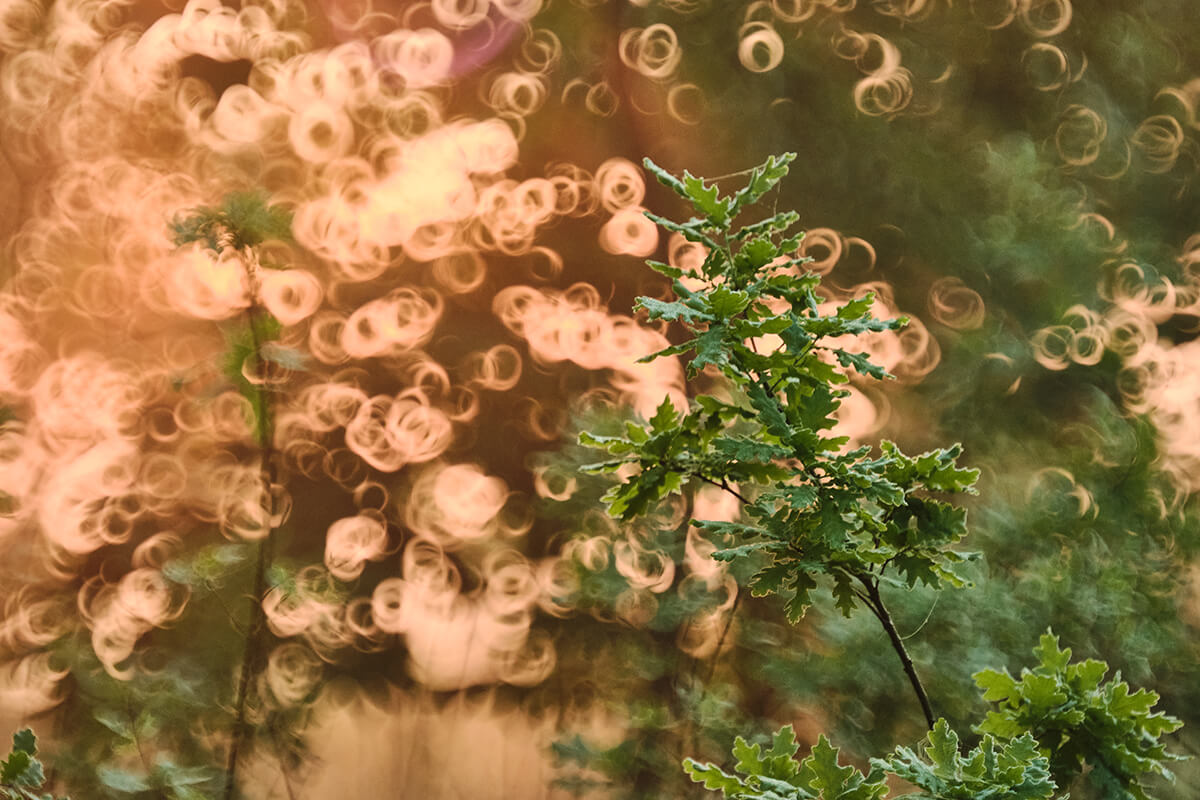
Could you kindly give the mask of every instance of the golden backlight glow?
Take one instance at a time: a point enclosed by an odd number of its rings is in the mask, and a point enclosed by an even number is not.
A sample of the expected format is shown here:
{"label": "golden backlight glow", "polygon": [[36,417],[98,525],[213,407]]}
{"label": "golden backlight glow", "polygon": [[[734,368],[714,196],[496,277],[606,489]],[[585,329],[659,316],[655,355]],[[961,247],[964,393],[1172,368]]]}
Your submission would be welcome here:
{"label": "golden backlight glow", "polygon": [[[216,681],[234,686],[246,600],[215,579],[208,586],[174,580],[169,565],[206,547],[288,537],[275,556],[285,575],[260,597],[270,639],[256,683],[258,721],[272,710],[310,708],[303,763],[289,768],[265,745],[250,752],[239,778],[251,798],[567,798],[549,744],[569,732],[617,745],[629,719],[603,701],[604,687],[559,672],[587,655],[561,652],[560,624],[585,615],[664,639],[699,665],[727,649],[739,585],[688,518],[735,520],[738,503],[708,486],[669,504],[660,523],[681,528],[678,552],[592,507],[565,520],[542,513],[546,503],[569,503],[590,479],[536,456],[573,438],[576,415],[623,408],[648,418],[666,396],[679,408],[694,391],[678,358],[637,362],[679,338],[631,313],[633,295],[669,295],[640,261],[648,257],[695,267],[705,248],[662,231],[641,213],[667,202],[636,162],[647,142],[681,143],[704,164],[749,165],[755,156],[706,154],[700,121],[729,98],[697,80],[687,19],[703,2],[611,0],[361,0],[188,0],[8,0],[0,10],[0,270],[0,401],[13,417],[0,428],[3,619],[0,623],[0,720],[33,723],[50,744],[65,737],[78,684],[57,641],[86,642],[101,674],[121,685],[156,670],[158,637],[182,627],[201,599],[220,617],[185,624],[226,626],[236,647]],[[1150,281],[1132,260],[1101,288],[1109,306],[1070,305],[1059,324],[1027,332],[1037,365],[1052,372],[1098,364],[1107,350],[1122,358],[1124,407],[1151,415],[1167,442],[1164,465],[1189,492],[1200,487],[1196,400],[1200,344],[1159,341],[1155,325],[1199,310],[1200,233],[1181,249],[1187,284]],[[917,302],[878,265],[889,228],[840,232],[822,221],[818,191],[800,221],[826,309],[871,290],[876,317],[911,316],[909,327],[848,342],[898,377],[884,386],[856,382],[837,419],[853,445],[873,442],[900,414],[892,399],[924,381],[943,360],[938,336],[970,336],[991,319],[979,284],[931,272]],[[837,68],[844,113],[879,121],[938,113],[957,64],[911,63],[903,39],[855,29],[852,0],[730,3],[727,50],[740,80],[778,81],[783,61],[811,27]],[[170,220],[246,189],[293,213],[292,241],[264,241],[251,255],[171,242]],[[1052,41],[1074,23],[1069,1],[976,2],[981,31],[1021,26],[1037,92],[1060,91],[1087,69]],[[273,404],[272,442],[257,445],[254,405],[223,370],[236,328],[259,305],[282,325],[259,369],[243,363],[242,377]],[[1106,117],[1071,104],[1046,140],[1070,170],[1106,166]],[[1162,172],[1197,153],[1174,116],[1150,116],[1130,133],[1133,148]],[[580,606],[580,565],[624,581],[608,615]],[[1062,483],[1084,516],[1093,497],[1064,469],[1031,475],[1031,494]],[[666,631],[650,629],[663,596],[696,597],[698,611]],[[921,24],[941,3],[889,0],[875,10],[896,23]],[[1077,224],[1112,245],[1112,222],[1086,209]],[[563,47],[566,29],[596,30],[591,51]],[[1195,80],[1166,97],[1196,113]],[[229,728],[190,731],[221,753]],[[359,684],[352,673],[367,658],[382,666]],[[627,15],[661,5],[662,22]],[[211,603],[224,590],[229,614]]]}

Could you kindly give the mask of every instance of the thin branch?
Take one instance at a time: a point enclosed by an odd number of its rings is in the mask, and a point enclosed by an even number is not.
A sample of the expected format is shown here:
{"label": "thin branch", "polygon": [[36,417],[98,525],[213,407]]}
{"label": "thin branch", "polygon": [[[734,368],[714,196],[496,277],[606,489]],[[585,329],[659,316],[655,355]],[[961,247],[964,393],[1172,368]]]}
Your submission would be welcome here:
{"label": "thin branch", "polygon": [[[680,651],[674,662],[669,680],[668,704],[673,711],[678,704],[681,693],[682,661],[685,654]],[[691,743],[693,736],[692,728],[694,720],[690,714],[684,719],[684,727],[680,739],[681,751],[679,755],[683,757],[694,750]],[[701,661],[692,655],[686,654],[688,659],[687,668],[687,686],[696,684]],[[679,641],[686,641],[692,624],[690,615],[684,621],[679,634]]]}
{"label": "thin branch", "polygon": [[[802,359],[810,353],[819,337],[808,341],[801,351],[793,356],[795,361]],[[770,386],[767,392],[774,397],[780,383],[787,377],[786,371],[782,374],[780,374]],[[780,346],[773,354],[784,348]]]}
{"label": "thin branch", "polygon": [[862,591],[852,587],[852,591],[878,618],[879,614],[873,605],[869,596]]}
{"label": "thin branch", "polygon": [[212,586],[210,582],[206,581],[204,585],[207,591],[218,601],[228,618],[231,626],[236,633],[241,636],[248,636],[248,630],[243,628],[238,621],[235,614],[218,591]]}
{"label": "thin branch", "polygon": [[745,504],[749,505],[750,501],[736,490],[734,489],[723,479],[719,482],[704,475],[699,473],[693,473],[695,477],[711,485],[724,490]]}
{"label": "thin branch", "polygon": [[133,707],[131,693],[126,693],[126,711],[130,721],[130,730],[139,758],[148,774],[154,772],[144,750],[140,735],[137,729],[137,715]]}
{"label": "thin branch", "polygon": [[913,632],[906,636],[902,637],[902,639],[907,640],[913,637],[923,629],[930,619],[936,607],[942,593],[938,592],[934,597],[934,600],[928,612],[923,620]]}
{"label": "thin branch", "polygon": [[735,597],[733,603],[730,608],[729,616],[727,622],[718,638],[716,646],[710,666],[709,672],[704,684],[707,685],[713,678],[722,647],[726,637],[732,627],[738,606],[742,598],[742,593],[740,590]]}
{"label": "thin branch", "polygon": [[[236,789],[236,774],[241,750],[251,733],[247,713],[251,676],[257,672],[262,653],[262,634],[265,627],[265,613],[262,606],[262,600],[266,592],[266,572],[273,556],[274,538],[273,515],[274,454],[272,444],[273,437],[269,402],[262,389],[256,386],[255,391],[259,398],[257,423],[258,443],[262,461],[260,476],[262,494],[266,507],[267,535],[259,543],[250,613],[238,685],[233,736],[228,754],[224,800],[233,800]],[[258,282],[252,252],[243,256],[251,293],[251,305],[247,310],[256,372],[261,373],[264,369],[264,360],[261,354],[262,343],[255,318],[260,308],[258,301]]]}
{"label": "thin branch", "polygon": [[[730,631],[743,595],[739,589],[730,608],[727,621],[719,636],[710,662],[707,677],[699,684],[700,700],[703,700],[707,690],[713,679],[725,640]],[[685,755],[695,750],[693,745],[695,720],[690,714],[686,721],[683,742],[683,752]],[[692,658],[696,668],[691,675],[694,681],[700,664],[699,659]],[[672,702],[678,695],[672,697]]]}
{"label": "thin branch", "polygon": [[716,181],[744,175],[748,175],[755,171],[757,167],[740,170],[720,175],[703,178],[707,181]]}
{"label": "thin branch", "polygon": [[877,582],[862,574],[855,575],[866,589],[867,594],[872,602],[868,605],[876,614],[900,660],[920,704],[929,729],[933,730],[935,719],[929,699],[906,648],[882,599]]}
{"label": "thin branch", "polygon": [[296,795],[294,790],[286,767],[283,763],[282,758],[277,753],[277,759],[279,763],[282,778],[287,795],[290,800],[296,800]]}

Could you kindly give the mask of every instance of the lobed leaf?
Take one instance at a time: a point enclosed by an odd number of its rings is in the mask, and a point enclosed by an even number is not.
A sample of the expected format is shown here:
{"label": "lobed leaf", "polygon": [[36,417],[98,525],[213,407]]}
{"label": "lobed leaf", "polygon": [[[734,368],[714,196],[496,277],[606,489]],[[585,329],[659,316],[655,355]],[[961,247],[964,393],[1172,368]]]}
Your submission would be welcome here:
{"label": "lobed leaf", "polygon": [[770,155],[764,164],[752,170],[750,178],[746,187],[736,193],[733,198],[733,208],[735,212],[758,201],[765,194],[775,187],[788,173],[788,166],[796,157],[796,153],[788,152],[778,156]]}
{"label": "lobed leaf", "polygon": [[991,736],[985,736],[977,747],[965,754],[959,753],[959,738],[944,719],[939,719],[927,736],[922,747],[924,759],[909,748],[899,747],[886,759],[871,759],[872,766],[889,771],[920,788],[924,793],[915,796],[936,800],[1047,800],[1053,796],[1057,786],[1050,776],[1047,758],[1038,752],[1037,742],[1027,733],[999,746]]}
{"label": "lobed leaf", "polygon": [[[737,231],[731,234],[729,238],[733,241],[741,241],[753,236],[771,236],[789,228],[799,220],[799,214],[794,211],[787,211],[774,214],[758,222],[744,226]],[[798,246],[799,240],[803,238],[803,234],[799,234],[794,240]],[[780,248],[785,252],[791,252],[795,247],[790,248]]]}
{"label": "lobed leaf", "polygon": [[1066,786],[1088,767],[1089,781],[1121,796],[1147,800],[1151,797],[1141,777],[1147,773],[1172,778],[1164,763],[1182,758],[1167,752],[1159,737],[1177,729],[1181,723],[1175,718],[1151,710],[1158,700],[1157,693],[1142,689],[1135,692],[1118,675],[1106,684],[1099,684],[1108,668],[1103,661],[1089,660],[1075,664],[1070,663],[1070,648],[1061,648],[1057,638],[1048,630],[1034,650],[1039,662],[1033,670],[1024,669],[1019,682],[1007,674],[989,670],[975,674],[976,684],[985,689],[984,699],[1000,704],[974,730],[1006,739],[1029,733],[1040,743],[1042,754],[1048,757],[1055,780]]}
{"label": "lobed leaf", "polygon": [[32,756],[37,754],[36,737],[31,728],[26,728],[20,730],[13,734],[13,751],[26,753]]}
{"label": "lobed leaf", "polygon": [[727,227],[733,205],[733,198],[720,198],[717,185],[707,186],[702,179],[692,175],[685,170],[683,183],[686,198],[690,200],[694,208],[708,219],[714,227]]}

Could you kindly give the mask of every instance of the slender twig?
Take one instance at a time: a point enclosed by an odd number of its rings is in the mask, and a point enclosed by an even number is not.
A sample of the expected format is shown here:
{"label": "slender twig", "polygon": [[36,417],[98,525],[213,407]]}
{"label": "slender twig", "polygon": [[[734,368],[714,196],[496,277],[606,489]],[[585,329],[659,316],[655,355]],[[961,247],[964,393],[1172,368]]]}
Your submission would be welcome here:
{"label": "slender twig", "polygon": [[141,739],[137,729],[137,716],[133,707],[131,695],[127,692],[126,697],[126,711],[130,721],[130,730],[136,750],[141,761],[148,774],[153,772],[151,765],[145,753]]}
{"label": "slender twig", "polygon": [[[251,676],[257,672],[262,653],[262,633],[265,626],[265,613],[261,604],[266,591],[266,573],[273,556],[274,536],[273,515],[274,454],[272,444],[273,436],[269,403],[261,388],[256,386],[255,391],[259,401],[256,405],[257,439],[262,461],[260,476],[262,496],[265,503],[267,534],[259,543],[253,593],[250,599],[250,618],[246,633],[242,664],[238,684],[233,735],[228,754],[224,800],[233,800],[236,788],[236,773],[241,750],[251,733],[247,713]],[[257,324],[259,306],[258,279],[252,253],[243,256],[250,289],[251,303],[247,310],[252,344],[251,356],[255,361],[254,368],[257,374],[265,371],[261,351],[262,343]]]}
{"label": "slender twig", "polygon": [[287,755],[288,747],[280,730],[277,723],[273,724],[268,723],[270,736],[276,761],[279,771],[280,779],[283,784],[288,800],[296,800],[296,794],[292,784],[290,771],[285,759]]}
{"label": "slender twig", "polygon": [[725,480],[717,481],[699,473],[693,473],[694,476],[707,483],[713,486],[724,490],[745,504],[749,504],[751,502],[736,490],[731,487]]}
{"label": "slender twig", "polygon": [[863,585],[870,601],[867,605],[880,622],[888,636],[910,682],[920,704],[929,729],[932,730],[935,724],[935,719],[929,699],[905,646],[903,638],[899,634],[880,594],[878,581],[861,574],[854,575]]}
{"label": "slender twig", "polygon": [[705,686],[712,681],[720,654],[722,648],[727,635],[732,627],[738,606],[742,598],[742,592],[739,591],[731,605],[727,622],[718,638],[715,650],[710,665],[708,676],[705,682]]}
{"label": "slender twig", "polygon": [[236,633],[242,636],[246,636],[249,632],[241,627],[237,619],[235,614],[218,591],[213,587],[211,583],[206,581],[204,586],[207,590],[217,601],[221,606],[229,620],[231,626]]}
{"label": "slender twig", "polygon": [[901,638],[907,641],[907,640],[914,637],[921,631],[931,618],[940,598],[941,594],[940,592],[934,595],[934,600],[930,607],[930,608],[923,620],[914,631],[906,636]]}
{"label": "slender twig", "polygon": [[[801,351],[794,355],[794,360],[798,361],[808,355],[814,347],[817,340],[815,339],[809,341]],[[789,375],[785,372],[775,379],[768,388],[768,394],[774,396],[780,383]],[[773,354],[779,352],[779,347]]]}
{"label": "slender twig", "polygon": [[281,775],[287,795],[290,800],[296,800],[296,795],[291,782],[286,765],[283,764],[282,759],[277,753],[277,758],[279,761]]}
{"label": "slender twig", "polygon": [[[726,638],[730,631],[743,595],[739,590],[730,607],[727,620],[717,640],[706,678],[699,684],[699,697],[697,703],[703,700],[707,690],[707,686],[712,682]],[[682,744],[684,754],[694,751],[695,737],[695,719],[689,714],[685,726]],[[694,681],[701,661],[693,657],[693,663],[696,668],[692,675]]]}
{"label": "slender twig", "polygon": [[711,181],[716,181],[750,174],[758,168],[755,167],[710,177],[705,178],[704,180]]}
{"label": "slender twig", "polygon": [[869,597],[862,591],[852,587],[852,592],[874,613],[878,616],[878,612],[874,608]]}
{"label": "slender twig", "polygon": [[[685,654],[680,650],[674,662],[668,685],[668,705],[673,711],[679,704],[679,698],[682,691],[681,687],[682,661]],[[684,756],[693,750],[692,740],[695,738],[692,729],[694,722],[691,715],[687,715],[683,723],[683,732],[680,737],[681,750],[679,756]],[[688,661],[687,668],[688,680],[688,686],[695,685],[700,664],[699,659],[687,653]],[[678,641],[686,641],[691,628],[691,618],[687,617],[684,621],[679,634]]]}

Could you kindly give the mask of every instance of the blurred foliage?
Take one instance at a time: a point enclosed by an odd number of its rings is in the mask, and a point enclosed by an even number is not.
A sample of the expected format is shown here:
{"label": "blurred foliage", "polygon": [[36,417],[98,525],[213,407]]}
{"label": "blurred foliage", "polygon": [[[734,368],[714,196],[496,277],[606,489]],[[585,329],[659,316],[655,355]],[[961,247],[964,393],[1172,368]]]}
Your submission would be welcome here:
{"label": "blurred foliage", "polygon": [[[266,686],[264,651],[275,638],[265,624],[262,610],[263,594],[274,584],[294,584],[295,571],[271,564],[261,551],[275,544],[276,532],[269,504],[264,518],[264,542],[229,542],[216,525],[190,538],[188,546],[161,565],[161,573],[175,590],[190,595],[181,620],[148,636],[125,664],[102,664],[83,632],[57,642],[58,657],[67,664],[75,685],[66,710],[74,722],[56,766],[60,779],[92,796],[114,798],[153,796],[181,800],[231,796],[235,765],[227,764],[227,736],[253,738],[285,771],[297,768],[304,749],[301,736],[312,695],[292,703],[278,703]],[[237,250],[247,274],[247,306],[242,316],[222,326],[226,348],[219,361],[219,373],[249,402],[251,428],[265,487],[271,485],[275,393],[256,376],[268,360],[288,359],[289,351],[276,346],[283,325],[261,306],[254,274],[259,262],[254,247],[267,240],[290,238],[291,214],[259,192],[230,192],[218,207],[199,207],[171,224],[176,246],[203,240],[215,259],[226,248]]]}

